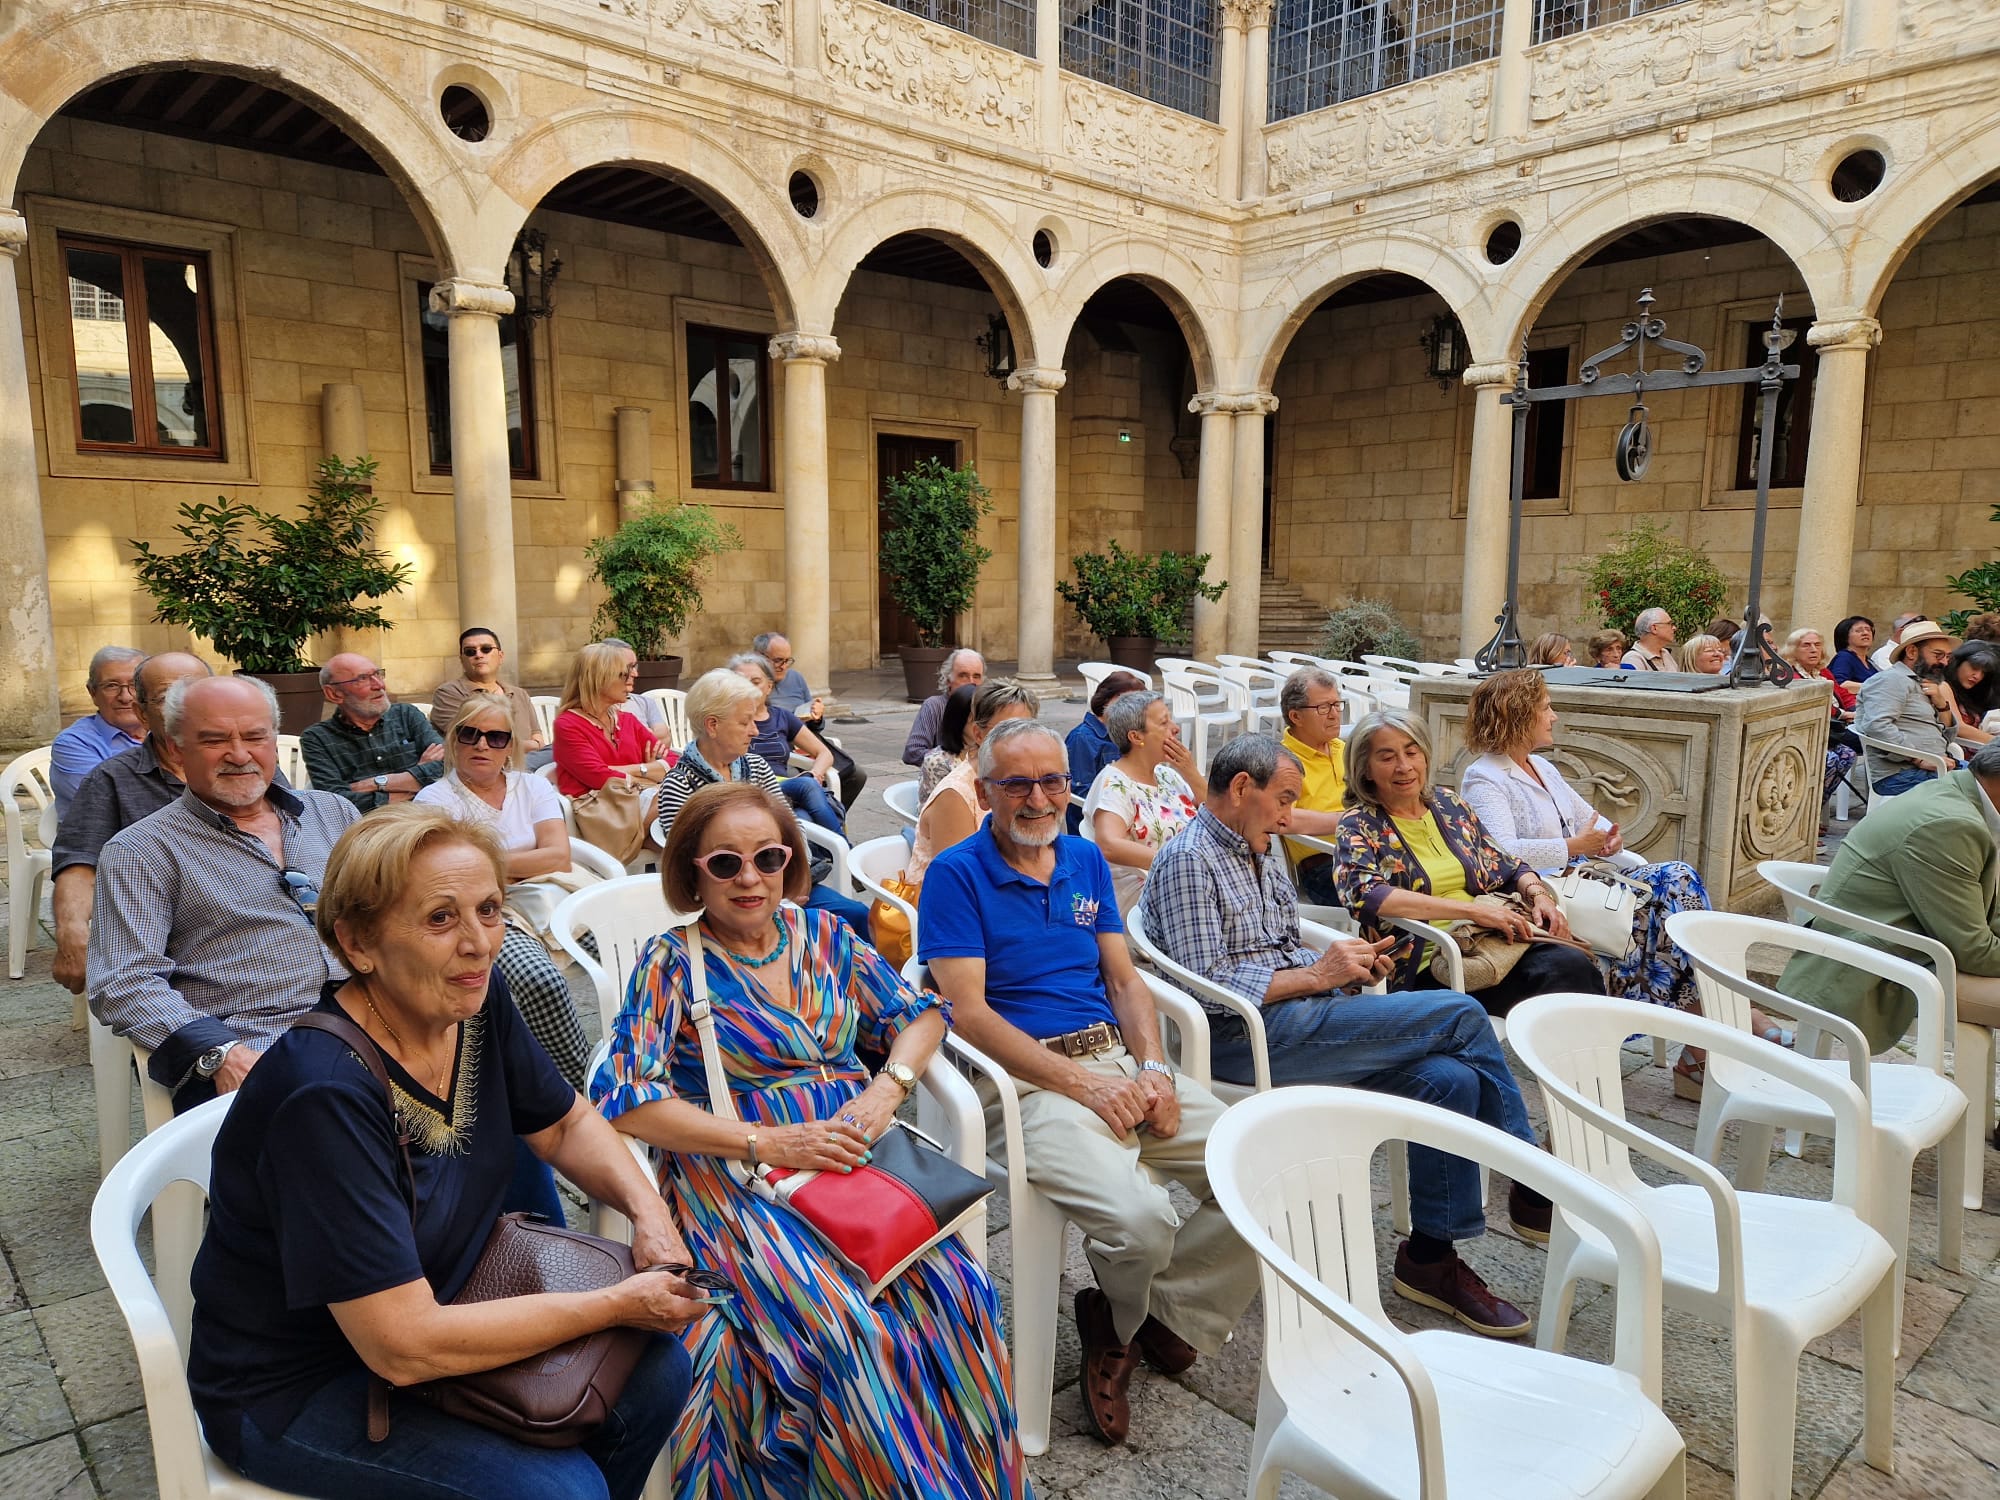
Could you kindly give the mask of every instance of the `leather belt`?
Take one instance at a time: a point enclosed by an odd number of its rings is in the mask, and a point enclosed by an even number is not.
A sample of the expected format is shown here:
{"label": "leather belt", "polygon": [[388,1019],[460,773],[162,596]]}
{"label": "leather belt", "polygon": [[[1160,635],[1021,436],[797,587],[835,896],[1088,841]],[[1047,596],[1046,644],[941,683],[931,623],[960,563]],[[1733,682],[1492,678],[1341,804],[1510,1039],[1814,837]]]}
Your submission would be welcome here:
{"label": "leather belt", "polygon": [[1122,1033],[1116,1025],[1100,1022],[1079,1030],[1042,1040],[1042,1045],[1048,1049],[1072,1058],[1092,1056],[1123,1045]]}

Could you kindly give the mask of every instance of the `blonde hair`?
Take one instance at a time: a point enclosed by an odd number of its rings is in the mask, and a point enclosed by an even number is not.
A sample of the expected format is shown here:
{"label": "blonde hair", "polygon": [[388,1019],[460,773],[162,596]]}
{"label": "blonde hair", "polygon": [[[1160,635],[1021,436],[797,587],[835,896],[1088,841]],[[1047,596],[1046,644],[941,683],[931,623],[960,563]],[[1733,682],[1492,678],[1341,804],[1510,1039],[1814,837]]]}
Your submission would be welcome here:
{"label": "blonde hair", "polygon": [[519,771],[525,768],[526,753],[525,744],[514,723],[511,709],[506,700],[494,698],[482,692],[474,692],[460,707],[444,731],[445,760],[451,771],[456,774],[459,751],[463,748],[456,737],[460,727],[472,724],[489,715],[499,715],[505,722],[505,728],[514,735],[506,752],[508,769]]}
{"label": "blonde hair", "polygon": [[684,706],[691,732],[698,736],[705,734],[708,719],[722,717],[741,703],[760,704],[763,696],[758,687],[742,674],[727,668],[716,668],[705,673],[688,689]]}
{"label": "blonde hair", "polygon": [[582,647],[573,662],[566,680],[558,712],[576,710],[590,716],[598,715],[609,701],[610,684],[624,679],[623,655],[630,647],[609,642],[595,642]]}
{"label": "blonde hair", "polygon": [[1408,714],[1393,710],[1378,710],[1363,717],[1355,726],[1348,741],[1345,755],[1348,777],[1343,802],[1345,807],[1363,807],[1380,814],[1385,810],[1369,766],[1373,738],[1381,732],[1393,730],[1409,737],[1424,755],[1426,764],[1424,794],[1428,795],[1432,749],[1428,732],[1420,720]]}
{"label": "blonde hair", "polygon": [[1467,748],[1482,753],[1509,753],[1524,746],[1531,750],[1541,713],[1550,700],[1545,677],[1531,668],[1501,672],[1482,681],[1470,697],[1466,730]]}
{"label": "blonde hair", "polygon": [[1726,644],[1713,634],[1702,633],[1692,637],[1678,647],[1679,658],[1685,671],[1692,672],[1701,671],[1694,663],[1702,651],[1712,646],[1723,652],[1726,661],[1728,650]]}
{"label": "blonde hair", "polygon": [[485,857],[492,869],[496,891],[504,892],[506,880],[505,855],[496,835],[485,822],[461,821],[444,808],[413,803],[387,805],[346,828],[328,857],[314,920],[322,941],[344,959],[350,956],[338,937],[337,924],[346,923],[351,936],[372,941],[385,915],[405,896],[414,860],[429,849],[454,844],[470,847]]}

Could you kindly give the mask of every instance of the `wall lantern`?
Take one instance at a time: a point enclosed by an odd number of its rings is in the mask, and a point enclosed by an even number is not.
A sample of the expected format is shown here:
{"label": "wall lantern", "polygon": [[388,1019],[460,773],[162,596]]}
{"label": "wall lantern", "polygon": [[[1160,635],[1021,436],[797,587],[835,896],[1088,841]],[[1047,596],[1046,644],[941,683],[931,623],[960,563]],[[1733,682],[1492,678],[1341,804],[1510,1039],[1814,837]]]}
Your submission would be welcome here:
{"label": "wall lantern", "polygon": [[989,319],[988,331],[976,339],[977,347],[982,351],[986,364],[986,373],[995,380],[1004,383],[1015,370],[1015,352],[1010,326],[1004,316],[997,315]]}
{"label": "wall lantern", "polygon": [[1419,340],[1427,355],[1427,375],[1440,383],[1440,388],[1447,388],[1462,377],[1468,362],[1463,331],[1455,317],[1446,312],[1433,319],[1428,329]]}
{"label": "wall lantern", "polygon": [[517,236],[507,262],[504,278],[507,288],[515,297],[515,313],[531,319],[545,319],[553,313],[553,286],[561,271],[563,262],[549,251],[546,235],[540,230],[524,229]]}

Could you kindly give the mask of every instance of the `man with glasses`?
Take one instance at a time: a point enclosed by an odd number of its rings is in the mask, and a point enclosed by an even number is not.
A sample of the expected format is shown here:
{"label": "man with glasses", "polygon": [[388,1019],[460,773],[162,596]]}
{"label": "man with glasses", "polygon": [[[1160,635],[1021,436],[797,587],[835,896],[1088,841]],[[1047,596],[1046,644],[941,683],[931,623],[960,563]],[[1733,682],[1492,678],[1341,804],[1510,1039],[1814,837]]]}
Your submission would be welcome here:
{"label": "man with glasses", "polygon": [[847,752],[828,738],[824,728],[824,700],[812,691],[805,677],[796,667],[791,645],[785,635],[766,631],[754,637],[753,651],[769,660],[777,679],[767,702],[768,707],[787,710],[825,744],[834,757],[834,770],[840,782],[841,803],[852,808],[867,781],[866,773]]}
{"label": "man with glasses", "polygon": [[985,663],[981,654],[968,648],[958,648],[946,657],[940,668],[937,693],[921,703],[902,754],[903,763],[920,768],[926,757],[937,744],[945,706],[950,694],[960,686],[980,686],[984,680]]}
{"label": "man with glasses", "polygon": [[[1342,702],[1337,678],[1322,668],[1304,666],[1290,675],[1280,691],[1279,707],[1286,728],[1280,744],[1297,759],[1303,771],[1303,789],[1292,808],[1289,825],[1293,832],[1327,840],[1333,839],[1344,804],[1345,784],[1344,746],[1340,738]],[[1333,888],[1331,855],[1294,841],[1287,844],[1296,869],[1299,892],[1308,904],[1327,908],[1341,904]]]}
{"label": "man with glasses", "polygon": [[443,738],[413,705],[392,703],[383,670],[363,655],[343,652],[322,666],[318,675],[327,701],[335,706],[332,716],[308,728],[301,737],[301,748],[314,787],[346,798],[362,811],[413,798],[420,789],[445,774]]}
{"label": "man with glasses", "polygon": [[441,735],[473,693],[484,694],[504,702],[513,722],[513,732],[529,756],[529,769],[537,769],[551,758],[531,696],[521,686],[502,680],[500,674],[505,655],[496,633],[485,627],[470,627],[461,633],[458,646],[463,676],[440,684],[432,694],[430,723]]}
{"label": "man with glasses", "polygon": [[[1028,1178],[1082,1229],[1097,1285],[1078,1292],[1074,1310],[1082,1343],[1084,1408],[1091,1427],[1108,1444],[1123,1441],[1129,1425],[1128,1386],[1140,1359],[1172,1375],[1219,1349],[1258,1289],[1257,1261],[1214,1203],[1205,1167],[1204,1146],[1223,1105],[1164,1061],[1152,996],[1130,961],[1109,865],[1093,843],[1061,833],[1070,786],[1064,743],[1053,727],[1031,718],[998,724],[980,747],[978,796],[990,816],[983,829],[940,854],[925,873],[919,908],[920,955],[952,1006],[954,1030],[1004,1068],[1017,1087]],[[1184,1218],[1168,1194],[1167,1180],[1182,1182],[1198,1206]],[[989,1095],[989,1129],[999,1123]]]}
{"label": "man with glasses", "polygon": [[138,747],[144,736],[144,723],[136,701],[135,674],[146,653],[131,647],[112,645],[99,648],[89,663],[86,686],[96,712],[73,723],[56,735],[51,748],[50,777],[59,821],[67,815],[71,801],[85,777],[103,760]]}
{"label": "man with glasses", "polygon": [[150,1054],[148,1075],[173,1092],[177,1113],[239,1086],[262,1050],[317,1001],[324,983],[347,975],[317,936],[311,914],[332,846],[359,813],[338,796],[275,785],[278,707],[268,684],[247,675],[177,679],[165,691],[161,709],[165,733],[177,754],[186,789],[178,799],[109,839],[99,854],[88,956],[89,1002],[97,1018]]}

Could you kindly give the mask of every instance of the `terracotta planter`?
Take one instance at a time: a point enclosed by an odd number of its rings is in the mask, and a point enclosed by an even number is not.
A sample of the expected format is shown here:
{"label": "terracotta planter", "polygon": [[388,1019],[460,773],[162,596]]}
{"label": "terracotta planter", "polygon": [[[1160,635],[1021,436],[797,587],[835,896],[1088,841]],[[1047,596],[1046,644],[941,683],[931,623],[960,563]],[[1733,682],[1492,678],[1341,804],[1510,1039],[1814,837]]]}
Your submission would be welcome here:
{"label": "terracotta planter", "polygon": [[642,658],[637,661],[638,677],[633,689],[634,694],[661,689],[677,689],[684,663],[680,655],[652,659]]}
{"label": "terracotta planter", "polygon": [[1153,672],[1155,659],[1158,653],[1158,640],[1149,636],[1114,636],[1105,638],[1108,659],[1118,666],[1132,668],[1149,675]]}
{"label": "terracotta planter", "polygon": [[317,671],[299,673],[239,673],[260,679],[270,685],[278,697],[280,712],[280,734],[298,735],[323,717],[327,707]]}
{"label": "terracotta planter", "polygon": [[899,651],[905,674],[906,691],[910,702],[920,703],[936,693],[939,669],[953,648],[939,647],[902,646]]}

